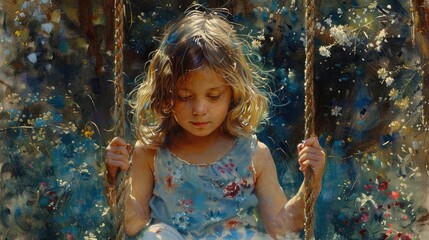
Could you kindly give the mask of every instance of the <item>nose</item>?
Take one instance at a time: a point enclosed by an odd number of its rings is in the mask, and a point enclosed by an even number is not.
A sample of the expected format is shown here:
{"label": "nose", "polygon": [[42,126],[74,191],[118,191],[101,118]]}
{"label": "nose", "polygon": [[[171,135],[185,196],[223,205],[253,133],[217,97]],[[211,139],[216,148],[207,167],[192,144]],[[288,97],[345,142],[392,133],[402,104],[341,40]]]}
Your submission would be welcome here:
{"label": "nose", "polygon": [[207,112],[207,103],[203,100],[195,100],[194,104],[193,105],[192,111],[193,115],[198,116],[202,116],[206,114]]}

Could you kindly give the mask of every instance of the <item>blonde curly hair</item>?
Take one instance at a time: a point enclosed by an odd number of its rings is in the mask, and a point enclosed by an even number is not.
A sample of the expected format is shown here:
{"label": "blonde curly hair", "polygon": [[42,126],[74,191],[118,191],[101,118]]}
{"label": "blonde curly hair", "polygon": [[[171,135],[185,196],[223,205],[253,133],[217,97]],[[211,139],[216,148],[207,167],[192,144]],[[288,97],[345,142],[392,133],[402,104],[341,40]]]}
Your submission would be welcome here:
{"label": "blonde curly hair", "polygon": [[[133,104],[135,133],[137,138],[149,148],[155,148],[165,144],[171,136],[178,132],[180,128],[173,117],[172,110],[177,94],[177,89],[186,78],[182,77],[188,72],[206,66],[210,68],[217,74],[223,77],[232,90],[232,97],[229,111],[221,127],[226,134],[233,136],[246,136],[255,133],[261,122],[266,119],[268,100],[261,88],[264,79],[258,72],[258,68],[250,59],[250,45],[235,32],[237,26],[229,22],[226,18],[227,11],[223,9],[209,9],[198,6],[187,10],[182,18],[171,23],[167,27],[159,47],[153,54],[146,73],[140,85],[136,90]],[[243,49],[247,49],[247,54],[243,54]]]}

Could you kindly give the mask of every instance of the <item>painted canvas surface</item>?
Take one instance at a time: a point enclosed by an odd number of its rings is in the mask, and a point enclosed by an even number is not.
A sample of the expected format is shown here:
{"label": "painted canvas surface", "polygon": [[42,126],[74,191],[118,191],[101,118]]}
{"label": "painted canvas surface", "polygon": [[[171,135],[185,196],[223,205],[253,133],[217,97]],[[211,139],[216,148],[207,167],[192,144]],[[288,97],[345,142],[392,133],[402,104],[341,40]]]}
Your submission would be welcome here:
{"label": "painted canvas surface", "polygon": [[[323,186],[315,211],[315,239],[429,239],[429,2],[425,0],[326,0],[316,1],[315,52],[315,77],[316,131],[328,156]],[[104,170],[103,150],[114,135],[112,130],[116,123],[112,116],[114,101],[114,0],[1,0],[0,8],[0,239],[110,239],[114,234],[113,217],[106,200],[102,175]],[[230,20],[241,25],[240,32],[251,44],[249,52],[258,53],[253,61],[272,75],[269,85],[272,92],[270,122],[258,133],[259,139],[269,146],[276,161],[279,180],[288,196],[294,196],[303,179],[296,162],[296,146],[304,137],[304,66],[305,8],[302,1],[291,0],[179,1],[156,1],[125,1],[124,54],[125,93],[130,93],[137,84],[136,77],[143,73],[151,52],[155,50],[166,24],[179,16],[191,3],[201,3],[208,7],[225,7],[231,12]],[[129,120],[126,133],[130,141],[134,140]]]}

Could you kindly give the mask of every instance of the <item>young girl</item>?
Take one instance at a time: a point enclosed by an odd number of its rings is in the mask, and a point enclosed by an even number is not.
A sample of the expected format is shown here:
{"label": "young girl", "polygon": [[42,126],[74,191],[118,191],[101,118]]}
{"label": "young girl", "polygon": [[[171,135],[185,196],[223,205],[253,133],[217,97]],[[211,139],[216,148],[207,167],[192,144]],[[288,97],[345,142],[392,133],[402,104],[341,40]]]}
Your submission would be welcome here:
{"label": "young girl", "polygon": [[[267,110],[267,99],[257,87],[258,76],[242,50],[243,41],[238,38],[234,27],[222,16],[223,12],[205,9],[204,11],[188,10],[183,18],[174,22],[167,28],[159,48],[151,59],[146,78],[138,89],[134,106],[137,141],[133,151],[131,165],[129,161],[130,145],[120,138],[114,138],[106,149],[107,182],[113,185],[118,170],[130,171],[128,182],[130,187],[125,198],[124,222],[127,234],[140,239],[267,239],[265,232],[275,239],[302,230],[304,218],[303,186],[296,196],[288,200],[278,182],[275,165],[269,150],[254,134]],[[300,170],[312,169],[314,173],[314,192],[319,195],[325,162],[325,154],[314,136],[298,145]]]}

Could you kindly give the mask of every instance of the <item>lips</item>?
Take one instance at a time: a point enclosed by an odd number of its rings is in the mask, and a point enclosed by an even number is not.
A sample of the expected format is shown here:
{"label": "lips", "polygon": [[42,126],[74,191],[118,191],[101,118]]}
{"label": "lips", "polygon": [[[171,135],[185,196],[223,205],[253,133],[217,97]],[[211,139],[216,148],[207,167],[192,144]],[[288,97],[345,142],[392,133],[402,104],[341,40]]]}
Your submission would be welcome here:
{"label": "lips", "polygon": [[209,124],[209,122],[190,122],[193,126],[198,127],[203,127]]}

